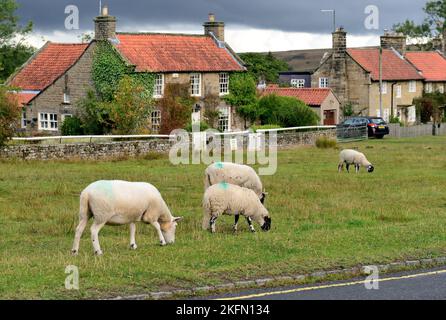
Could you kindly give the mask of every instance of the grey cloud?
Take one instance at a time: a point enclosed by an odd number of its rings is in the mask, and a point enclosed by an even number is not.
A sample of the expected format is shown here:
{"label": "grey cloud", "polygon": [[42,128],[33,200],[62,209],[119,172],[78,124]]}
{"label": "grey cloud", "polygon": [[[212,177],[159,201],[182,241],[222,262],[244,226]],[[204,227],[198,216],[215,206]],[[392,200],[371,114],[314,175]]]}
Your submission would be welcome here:
{"label": "grey cloud", "polygon": [[[175,25],[194,25],[198,28],[207,17],[208,12],[215,12],[219,20],[223,20],[229,25],[243,25],[248,27],[292,31],[318,33],[326,33],[332,30],[331,16],[320,12],[320,9],[336,9],[337,19],[337,24],[343,26],[352,34],[365,34],[371,31],[364,28],[364,8],[369,5],[376,5],[380,10],[380,30],[375,33],[381,33],[383,28],[390,28],[394,23],[409,19],[421,22],[424,16],[422,8],[427,0],[349,0],[330,1],[326,0],[249,0],[110,0],[103,0],[109,5],[111,14],[118,16],[120,28],[139,30],[140,26],[153,25],[160,29]],[[21,7],[19,13],[23,21],[33,20],[36,30],[47,32],[57,30],[64,31],[65,7],[71,4],[78,5],[80,12],[80,26],[82,30],[92,29],[92,20],[99,12],[99,0],[19,0]]]}

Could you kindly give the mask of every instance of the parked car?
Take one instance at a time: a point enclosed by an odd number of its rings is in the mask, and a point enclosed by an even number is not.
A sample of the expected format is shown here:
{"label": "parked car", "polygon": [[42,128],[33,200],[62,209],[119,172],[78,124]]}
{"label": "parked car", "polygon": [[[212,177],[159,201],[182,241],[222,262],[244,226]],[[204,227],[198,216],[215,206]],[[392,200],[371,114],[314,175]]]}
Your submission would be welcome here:
{"label": "parked car", "polygon": [[351,129],[355,130],[356,128],[367,127],[367,131],[368,137],[374,137],[381,140],[384,136],[389,134],[389,129],[388,125],[383,118],[379,117],[354,117],[346,120],[340,124],[340,127],[347,131]]}

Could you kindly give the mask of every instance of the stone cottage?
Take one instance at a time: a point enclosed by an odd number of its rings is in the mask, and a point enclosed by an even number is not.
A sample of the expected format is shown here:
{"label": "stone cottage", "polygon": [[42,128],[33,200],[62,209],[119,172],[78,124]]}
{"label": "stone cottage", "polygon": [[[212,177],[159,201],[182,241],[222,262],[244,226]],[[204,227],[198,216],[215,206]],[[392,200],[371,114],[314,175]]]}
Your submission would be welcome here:
{"label": "stone cottage", "polygon": [[[22,129],[31,134],[59,134],[62,122],[76,113],[76,105],[94,85],[92,78],[92,68],[94,52],[98,41],[109,41],[117,50],[122,59],[136,72],[153,73],[157,75],[154,91],[154,98],[159,99],[163,97],[165,85],[169,83],[188,83],[190,87],[190,94],[197,98],[197,103],[193,109],[192,122],[203,121],[207,95],[217,97],[217,108],[219,112],[218,127],[223,131],[242,129],[243,123],[237,115],[235,108],[226,104],[222,98],[229,93],[230,76],[235,72],[245,72],[246,68],[241,60],[225,42],[225,23],[215,21],[215,16],[210,13],[208,21],[204,23],[204,33],[200,35],[182,34],[134,33],[120,33],[116,31],[117,18],[108,15],[108,8],[104,7],[101,15],[95,19],[95,37],[89,44],[73,44],[47,43],[5,83],[16,88],[19,100],[24,107],[21,122]],[[161,125],[161,111],[155,108],[151,115],[151,131],[156,133]]]}
{"label": "stone cottage", "polygon": [[335,125],[339,124],[340,110],[340,104],[339,100],[330,88],[287,88],[276,86],[269,86],[262,91],[262,95],[275,94],[279,96],[283,96],[296,98],[302,101],[307,105],[319,116],[321,125]]}

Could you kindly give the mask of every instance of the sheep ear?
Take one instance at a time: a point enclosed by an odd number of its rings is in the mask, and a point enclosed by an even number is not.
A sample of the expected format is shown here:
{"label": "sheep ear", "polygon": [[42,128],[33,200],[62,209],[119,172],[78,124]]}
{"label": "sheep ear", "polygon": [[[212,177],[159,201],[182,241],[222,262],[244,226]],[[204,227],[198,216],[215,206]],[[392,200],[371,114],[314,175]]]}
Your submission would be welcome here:
{"label": "sheep ear", "polygon": [[174,217],[174,222],[179,222],[183,220],[185,218],[181,217],[176,217],[175,219]]}

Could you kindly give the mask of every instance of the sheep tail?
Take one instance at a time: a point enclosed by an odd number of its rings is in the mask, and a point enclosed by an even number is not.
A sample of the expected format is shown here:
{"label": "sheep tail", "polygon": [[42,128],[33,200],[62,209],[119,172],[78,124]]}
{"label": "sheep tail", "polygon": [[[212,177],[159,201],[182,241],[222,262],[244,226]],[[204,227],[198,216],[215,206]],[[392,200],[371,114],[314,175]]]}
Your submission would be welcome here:
{"label": "sheep tail", "polygon": [[203,230],[207,230],[210,228],[210,224],[211,214],[210,215],[211,209],[211,205],[209,199],[205,198],[203,201],[203,210],[204,210],[202,226]]}
{"label": "sheep tail", "polygon": [[80,220],[87,219],[91,217],[91,213],[89,209],[89,199],[88,194],[89,193],[83,192],[80,197],[80,201],[79,218]]}

